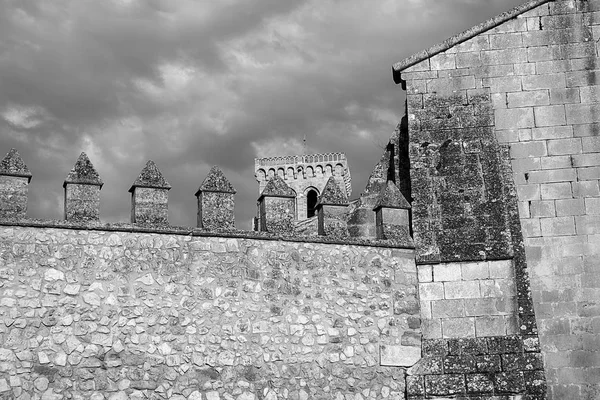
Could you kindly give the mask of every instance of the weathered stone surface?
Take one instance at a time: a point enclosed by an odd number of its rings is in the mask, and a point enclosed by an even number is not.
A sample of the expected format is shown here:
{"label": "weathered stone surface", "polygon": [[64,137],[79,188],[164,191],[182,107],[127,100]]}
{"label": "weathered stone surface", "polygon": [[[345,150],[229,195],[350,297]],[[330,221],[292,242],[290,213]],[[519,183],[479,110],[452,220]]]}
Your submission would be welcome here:
{"label": "weathered stone surface", "polygon": [[381,365],[390,366],[394,366],[411,367],[421,359],[421,350],[420,346],[402,346],[404,345],[397,346],[386,345],[380,347],[381,359]]}
{"label": "weathered stone surface", "polygon": [[343,239],[349,236],[347,227],[348,209],[347,205],[330,205],[320,204],[317,206],[318,220],[318,231],[319,235],[326,236],[333,238]]}
{"label": "weathered stone surface", "polygon": [[133,193],[133,188],[138,187],[152,188],[165,189],[171,189],[171,186],[166,180],[156,165],[152,160],[149,160],[144,167],[140,173],[137,179],[133,182],[132,186],[129,191]]}
{"label": "weathered stone surface", "polygon": [[221,170],[218,166],[212,166],[207,176],[202,183],[199,188],[195,195],[198,196],[200,192],[217,192],[235,194],[236,192],[233,186],[225,176]]}
{"label": "weathered stone surface", "polygon": [[64,181],[63,185],[65,196],[65,219],[68,221],[99,221],[99,205],[100,197],[99,192],[103,185],[103,183],[93,165],[85,153],[82,152],[75,164]]}
{"label": "weathered stone surface", "polygon": [[332,175],[328,180],[319,198],[318,203],[320,205],[331,205],[346,206],[348,203],[348,198],[346,194],[339,186],[334,177]]}
{"label": "weathered stone surface", "polygon": [[[0,228],[0,248],[9,262],[0,267],[0,315],[4,316],[0,365],[12,370],[11,381],[5,378],[8,394],[17,387],[30,398],[153,398],[158,392],[175,399],[298,398],[338,398],[359,393],[364,398],[400,398],[405,389],[403,369],[380,366],[379,345],[400,346],[404,337],[419,337],[418,308],[405,309],[406,314],[396,314],[392,305],[394,292],[416,296],[416,269],[412,252],[392,248],[181,235],[23,227]],[[26,280],[10,279],[16,267],[28,276]],[[51,239],[53,251],[40,251]],[[267,380],[275,384],[265,391]]]}
{"label": "weathered stone surface", "polygon": [[410,205],[394,182],[388,180],[384,188],[380,192],[377,198],[374,209],[375,210],[382,207],[389,208],[411,209]]}
{"label": "weathered stone surface", "polygon": [[0,218],[18,220],[26,217],[28,194],[28,185],[31,179],[32,175],[19,154],[15,149],[11,149],[5,157],[0,163]]}
{"label": "weathered stone surface", "polygon": [[295,198],[296,194],[285,182],[285,181],[278,176],[275,176],[269,180],[266,185],[260,196],[261,198],[266,196],[271,197],[280,197]]}
{"label": "weathered stone surface", "polygon": [[15,176],[28,178],[28,182],[31,180],[32,174],[16,149],[12,148],[7,154],[0,162],[0,175],[11,176]]}
{"label": "weathered stone surface", "polygon": [[78,158],[74,166],[65,179],[63,186],[64,187],[68,184],[82,184],[102,186],[103,182],[100,178],[98,173],[86,154],[85,152],[82,152]]}

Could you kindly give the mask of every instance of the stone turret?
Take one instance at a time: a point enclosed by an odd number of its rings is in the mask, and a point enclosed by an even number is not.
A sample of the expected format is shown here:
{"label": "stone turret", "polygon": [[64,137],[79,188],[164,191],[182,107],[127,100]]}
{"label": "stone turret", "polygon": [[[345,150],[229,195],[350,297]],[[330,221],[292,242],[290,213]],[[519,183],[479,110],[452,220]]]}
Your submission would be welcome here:
{"label": "stone turret", "polygon": [[409,211],[411,207],[397,186],[391,181],[387,181],[387,183],[381,190],[377,199],[376,205],[373,209],[375,212],[377,239],[395,240],[404,243],[411,243],[410,232],[410,220]]}
{"label": "stone turret", "polygon": [[319,199],[317,207],[318,223],[318,230],[319,234],[336,238],[343,238],[348,236],[346,217],[348,203],[348,199],[346,195],[339,186],[334,178],[330,177]]}
{"label": "stone turret", "polygon": [[197,226],[201,228],[210,229],[231,229],[235,227],[234,206],[234,196],[236,192],[233,186],[217,166],[213,166],[195,194],[198,201]]}
{"label": "stone turret", "polygon": [[26,218],[28,194],[28,185],[31,180],[32,175],[17,150],[12,148],[0,163],[0,218],[7,219],[19,219]]}
{"label": "stone turret", "polygon": [[131,222],[136,224],[149,225],[168,225],[168,192],[172,187],[166,180],[153,161],[149,160],[129,190],[132,195],[132,199]]}
{"label": "stone turret", "polygon": [[258,200],[259,204],[259,214],[261,231],[277,233],[293,233],[293,222],[295,218],[295,203],[296,193],[278,176],[274,176],[266,185]]}
{"label": "stone turret", "polygon": [[65,219],[68,221],[99,221],[99,211],[100,193],[103,183],[93,165],[86,154],[83,151],[63,183],[64,193],[64,205]]}

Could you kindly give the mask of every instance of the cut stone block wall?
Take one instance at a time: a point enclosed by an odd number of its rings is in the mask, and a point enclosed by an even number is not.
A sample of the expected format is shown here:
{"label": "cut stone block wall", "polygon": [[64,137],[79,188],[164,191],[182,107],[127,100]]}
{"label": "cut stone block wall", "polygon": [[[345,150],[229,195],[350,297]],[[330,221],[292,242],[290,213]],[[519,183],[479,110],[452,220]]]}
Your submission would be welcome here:
{"label": "cut stone block wall", "polygon": [[420,359],[421,349],[416,270],[413,251],[392,248],[236,238],[77,229],[1,226],[0,239],[0,398],[145,399],[310,399],[323,398],[404,399],[404,367]]}
{"label": "cut stone block wall", "polygon": [[514,269],[511,260],[496,261],[468,262],[461,263],[423,264],[418,266],[419,290],[423,335],[423,339],[456,338],[467,338],[512,335],[517,333],[516,308],[516,290],[514,282]]}
{"label": "cut stone block wall", "polygon": [[[518,209],[542,350],[551,399],[592,399],[600,396],[600,234],[600,98],[598,44],[600,37],[600,1],[555,0],[546,2],[534,8],[401,71],[407,95],[407,111],[411,141],[411,163],[420,161],[418,155],[444,143],[442,135],[458,126],[465,130],[475,118],[479,123],[472,132],[492,132],[501,147],[506,147],[518,202]],[[412,198],[419,199],[420,171],[414,169]],[[526,274],[517,277],[517,286],[528,286]],[[425,164],[425,171],[433,171],[433,164]],[[416,246],[420,245],[419,233],[415,232]],[[464,152],[470,144],[463,140]],[[415,230],[420,229],[419,221],[415,221]],[[527,322],[535,329],[535,323]]]}

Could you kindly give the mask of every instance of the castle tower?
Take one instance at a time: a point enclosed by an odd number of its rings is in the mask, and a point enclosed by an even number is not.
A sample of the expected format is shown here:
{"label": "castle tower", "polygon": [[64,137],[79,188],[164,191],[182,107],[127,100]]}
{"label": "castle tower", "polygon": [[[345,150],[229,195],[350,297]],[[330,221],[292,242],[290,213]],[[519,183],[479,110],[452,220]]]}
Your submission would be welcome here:
{"label": "castle tower", "polygon": [[255,159],[255,176],[259,184],[259,194],[263,192],[269,179],[277,175],[296,193],[296,219],[301,221],[316,215],[316,208],[317,202],[329,178],[333,176],[348,199],[351,194],[351,177],[345,153],[327,153],[325,154],[298,155]]}

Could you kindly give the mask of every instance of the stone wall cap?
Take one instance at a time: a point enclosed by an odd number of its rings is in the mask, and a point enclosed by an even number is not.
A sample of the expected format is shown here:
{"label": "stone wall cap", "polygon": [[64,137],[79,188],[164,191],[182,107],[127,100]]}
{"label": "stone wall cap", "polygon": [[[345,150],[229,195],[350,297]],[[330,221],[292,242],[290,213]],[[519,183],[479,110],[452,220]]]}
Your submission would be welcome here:
{"label": "stone wall cap", "polygon": [[103,182],[98,173],[85,152],[82,152],[63,183],[63,188],[65,188],[67,184],[82,184],[100,186],[102,189]]}
{"label": "stone wall cap", "polygon": [[270,197],[274,197],[295,198],[296,194],[293,189],[288,186],[281,177],[277,175],[270,179],[264,189],[259,198],[259,200],[266,196]]}
{"label": "stone wall cap", "polygon": [[235,189],[218,166],[213,166],[195,194],[195,196],[199,196],[200,192],[213,192],[228,193],[235,194],[236,190]]}
{"label": "stone wall cap", "polygon": [[553,0],[529,0],[523,4],[496,16],[463,32],[453,36],[444,41],[394,64],[392,68],[393,79],[396,84],[401,83],[401,72],[406,69],[420,62],[430,58],[476,36],[524,13],[532,9]]}
{"label": "stone wall cap", "polygon": [[341,189],[333,176],[328,179],[326,184],[318,201],[317,205],[342,205],[344,206],[348,205],[348,198],[346,194]]}
{"label": "stone wall cap", "polygon": [[134,182],[129,190],[132,194],[134,190],[137,187],[154,188],[171,190],[171,186],[166,180],[155,164],[152,160],[148,160],[148,161],[138,177]]}
{"label": "stone wall cap", "polygon": [[32,175],[26,164],[25,164],[17,150],[12,147],[5,157],[0,162],[0,175],[8,176],[27,177],[29,183],[31,181]]}
{"label": "stone wall cap", "polygon": [[377,199],[376,204],[373,210],[377,210],[381,208],[410,209],[412,205],[410,205],[394,182],[388,180],[386,185],[380,192]]}

